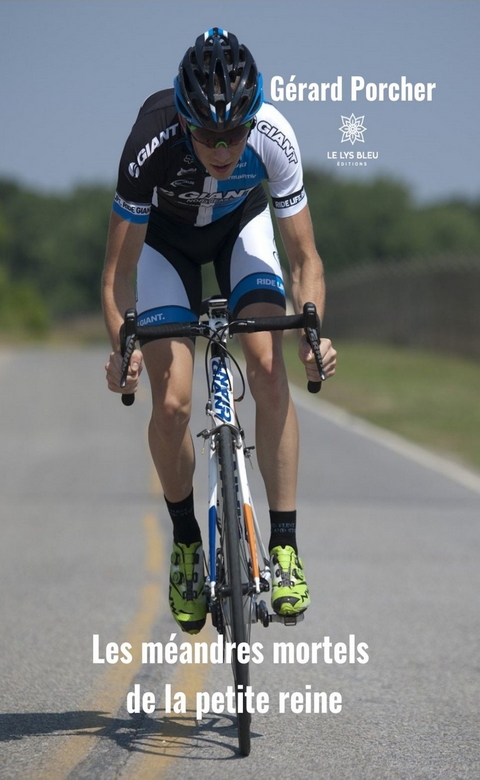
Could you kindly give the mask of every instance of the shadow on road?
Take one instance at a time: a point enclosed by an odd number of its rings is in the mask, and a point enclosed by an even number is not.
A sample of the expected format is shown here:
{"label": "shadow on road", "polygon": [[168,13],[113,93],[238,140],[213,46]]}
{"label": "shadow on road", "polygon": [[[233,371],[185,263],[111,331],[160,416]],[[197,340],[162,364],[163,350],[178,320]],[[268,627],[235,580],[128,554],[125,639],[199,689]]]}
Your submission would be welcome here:
{"label": "shadow on road", "polygon": [[[127,719],[112,717],[103,711],[74,711],[58,713],[36,713],[0,714],[0,742],[6,743],[24,738],[50,735],[56,737],[77,736],[111,740],[119,747],[132,752],[168,757],[213,760],[224,760],[238,757],[236,717],[227,715],[209,717],[200,722],[196,722],[194,709],[184,714],[155,719],[143,713],[131,716]],[[209,746],[222,747],[228,754],[222,757],[213,756],[211,751],[205,750]],[[252,733],[252,738],[262,735]],[[205,754],[199,755],[199,748]],[[190,755],[193,747],[196,751]]]}

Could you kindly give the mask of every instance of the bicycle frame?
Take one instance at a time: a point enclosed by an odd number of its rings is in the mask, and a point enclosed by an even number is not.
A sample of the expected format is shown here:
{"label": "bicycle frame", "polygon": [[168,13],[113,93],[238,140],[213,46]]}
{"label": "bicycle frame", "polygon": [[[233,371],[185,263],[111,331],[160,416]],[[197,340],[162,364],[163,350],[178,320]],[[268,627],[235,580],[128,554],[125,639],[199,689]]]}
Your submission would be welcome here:
{"label": "bicycle frame", "polygon": [[[269,557],[263,542],[248,483],[246,467],[246,457],[250,457],[250,449],[246,448],[243,431],[239,425],[236,413],[231,366],[230,360],[222,346],[226,347],[228,336],[228,313],[226,309],[227,300],[219,299],[210,302],[209,311],[209,327],[212,332],[221,333],[221,343],[213,342],[210,347],[210,356],[208,364],[208,375],[210,396],[205,410],[211,422],[211,428],[198,434],[209,440],[209,499],[208,510],[209,552],[207,564],[207,581],[208,596],[211,603],[215,603],[217,597],[217,531],[219,523],[217,511],[219,502],[218,489],[220,470],[217,442],[217,434],[220,427],[228,426],[233,433],[235,444],[235,470],[238,481],[237,497],[239,506],[239,515],[244,518],[240,526],[240,534],[244,534],[244,540],[248,547],[252,574],[252,583],[245,583],[255,596],[268,589],[271,581]],[[251,622],[257,622],[257,612],[254,607],[251,612]]]}

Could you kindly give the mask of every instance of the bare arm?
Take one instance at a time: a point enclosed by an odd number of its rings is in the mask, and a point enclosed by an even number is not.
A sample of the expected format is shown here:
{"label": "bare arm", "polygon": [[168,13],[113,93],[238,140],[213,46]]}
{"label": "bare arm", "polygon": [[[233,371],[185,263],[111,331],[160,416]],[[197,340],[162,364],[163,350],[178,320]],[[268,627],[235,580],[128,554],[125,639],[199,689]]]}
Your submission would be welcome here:
{"label": "bare arm", "polygon": [[[323,320],[325,308],[325,287],[323,265],[315,245],[313,230],[309,208],[305,206],[301,211],[292,216],[278,219],[279,228],[283,243],[290,263],[292,295],[294,308],[298,314],[302,311],[304,303],[311,301],[316,305],[320,319]],[[299,357],[306,366],[308,378],[313,381],[319,381],[318,373],[314,364],[314,357],[303,336],[299,348]],[[330,340],[321,338],[321,351],[323,357],[325,376],[332,376],[335,371],[336,355]]]}
{"label": "bare arm", "polygon": [[278,224],[283,243],[290,263],[293,304],[296,312],[301,313],[304,302],[311,301],[316,304],[320,318],[323,319],[325,304],[325,288],[322,262],[316,249],[309,207],[305,206],[301,211],[292,216],[278,219]]}
{"label": "bare arm", "polygon": [[129,308],[135,308],[134,274],[145,238],[147,226],[143,224],[139,225],[124,220],[112,211],[109,229],[105,262],[102,280],[102,299],[105,321],[114,352],[119,350],[119,342],[118,335],[120,327],[123,323],[125,311]]}
{"label": "bare arm", "polygon": [[102,280],[102,300],[105,322],[113,350],[105,367],[109,389],[115,392],[131,393],[136,391],[142,367],[142,353],[136,349],[132,356],[126,388],[120,390],[121,360],[119,338],[119,331],[124,319],[125,311],[130,308],[135,308],[134,274],[145,238],[147,226],[143,224],[139,225],[126,221],[112,211],[109,229],[105,262]]}

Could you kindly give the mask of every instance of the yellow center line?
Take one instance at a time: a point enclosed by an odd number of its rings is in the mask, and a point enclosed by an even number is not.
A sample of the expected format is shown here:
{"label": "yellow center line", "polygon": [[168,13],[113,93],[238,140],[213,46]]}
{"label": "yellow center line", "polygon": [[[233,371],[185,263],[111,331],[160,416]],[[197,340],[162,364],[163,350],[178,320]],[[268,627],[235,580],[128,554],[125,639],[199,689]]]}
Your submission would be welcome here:
{"label": "yellow center line", "polygon": [[[159,728],[158,734],[150,734],[139,740],[128,764],[127,771],[128,777],[144,780],[160,780],[165,777],[176,760],[190,753],[194,746],[195,732],[199,727],[195,718],[196,692],[204,690],[209,670],[209,664],[177,664],[171,683],[172,699],[177,690],[185,693],[187,704],[187,714],[163,714],[163,699],[161,711],[156,712],[156,717],[163,720],[163,726]],[[177,644],[185,642],[192,644],[196,641],[212,642],[216,635],[211,624],[207,623],[201,634],[193,636],[182,633],[176,637]]]}
{"label": "yellow center line", "polygon": [[[176,759],[191,751],[197,725],[195,718],[196,693],[204,689],[209,670],[209,665],[191,664],[178,664],[170,681],[172,696],[178,691],[184,692],[187,700],[187,713],[162,715],[163,709],[156,712],[156,719],[163,718],[163,726],[159,727],[158,735],[150,734],[138,739],[128,763],[127,772],[128,777],[144,780],[159,780],[165,776]],[[196,641],[212,642],[217,635],[208,621],[201,634],[192,636],[178,630],[176,638],[177,645],[184,642],[192,644]],[[151,493],[158,496],[162,494],[162,488],[156,472],[152,471]],[[164,705],[163,698],[160,705]]]}
{"label": "yellow center line", "polygon": [[[145,567],[150,580],[141,589],[138,610],[132,622],[124,629],[122,641],[129,641],[132,645],[133,661],[129,664],[118,663],[108,667],[94,690],[82,703],[79,710],[85,712],[96,712],[105,719],[103,728],[107,727],[111,717],[115,717],[124,700],[132,680],[141,668],[141,644],[150,638],[152,628],[159,616],[160,607],[165,586],[163,579],[165,567],[162,539],[158,522],[153,514],[149,514],[144,518],[143,525],[146,541],[146,554]],[[84,759],[96,743],[96,733],[85,727],[80,733],[76,732],[62,738],[62,745],[37,776],[37,780],[55,780],[65,778],[74,767]],[[102,732],[101,724],[96,730]],[[162,583],[158,578],[162,573]]]}
{"label": "yellow center line", "polygon": [[[154,515],[150,513],[144,517],[143,526],[146,544],[145,569],[149,581],[141,589],[138,610],[132,622],[125,629],[119,643],[126,641],[131,642],[133,661],[129,664],[118,663],[107,667],[99,682],[79,708],[80,712],[98,712],[99,725],[59,737],[61,744],[50,760],[40,768],[35,780],[63,780],[79,764],[84,760],[97,743],[98,733],[108,726],[111,718],[115,717],[125,698],[133,679],[141,669],[141,644],[149,640],[153,626],[158,619],[161,605],[166,603],[165,595],[167,566],[165,553],[158,521]],[[178,664],[170,681],[173,693],[181,690],[187,697],[187,714],[173,714],[165,716],[164,725],[158,737],[144,737],[148,744],[148,753],[142,753],[142,740],[138,741],[138,753],[134,751],[128,763],[128,776],[141,780],[164,777],[173,762],[192,747],[192,737],[197,726],[194,715],[194,708],[197,691],[203,690],[209,670],[208,665]],[[211,625],[207,624],[200,636],[191,637],[178,630],[177,642],[212,641],[216,635]],[[162,489],[156,471],[152,469],[150,481],[150,492],[156,499],[162,495]]]}

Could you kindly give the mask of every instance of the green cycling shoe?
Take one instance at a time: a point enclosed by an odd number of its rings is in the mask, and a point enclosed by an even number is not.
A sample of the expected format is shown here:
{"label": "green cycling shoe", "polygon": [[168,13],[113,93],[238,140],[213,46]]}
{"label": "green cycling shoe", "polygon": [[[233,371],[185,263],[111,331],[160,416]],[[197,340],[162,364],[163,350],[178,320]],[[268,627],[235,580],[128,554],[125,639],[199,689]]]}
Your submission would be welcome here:
{"label": "green cycling shoe", "polygon": [[169,595],[169,602],[171,611],[175,620],[182,630],[190,634],[197,634],[203,627],[206,621],[207,607],[206,597],[204,591],[204,567],[202,543],[197,541],[189,546],[182,543],[174,543],[171,558]]}
{"label": "green cycling shoe", "polygon": [[272,607],[275,613],[285,617],[297,615],[305,611],[310,603],[310,596],[303,569],[303,564],[293,547],[279,545],[270,550],[272,565]]}

